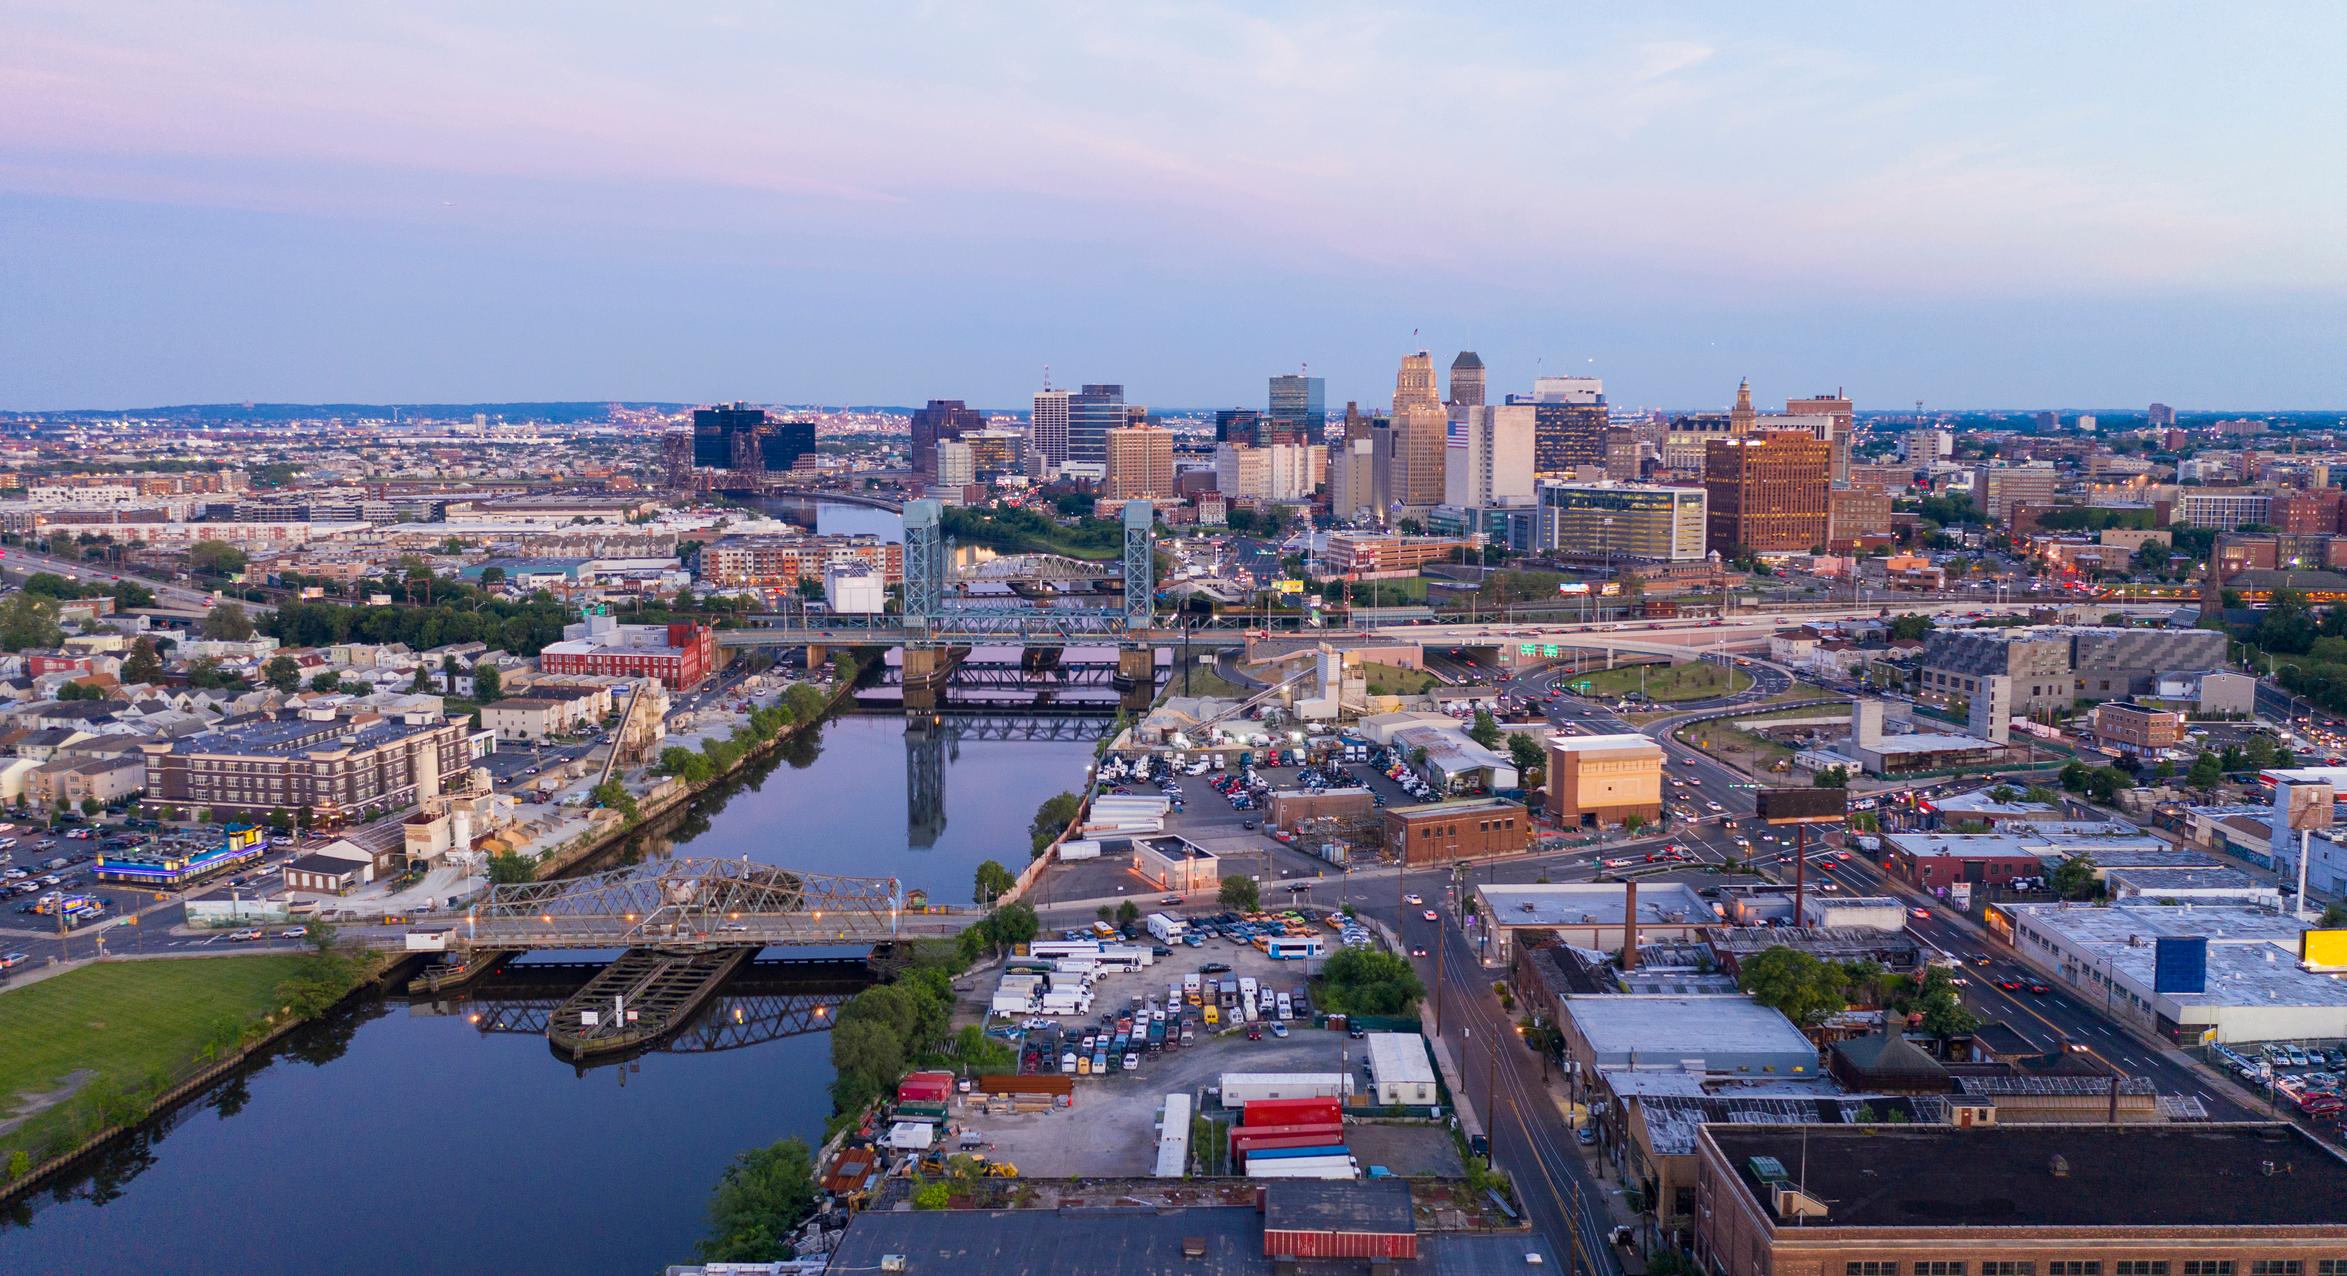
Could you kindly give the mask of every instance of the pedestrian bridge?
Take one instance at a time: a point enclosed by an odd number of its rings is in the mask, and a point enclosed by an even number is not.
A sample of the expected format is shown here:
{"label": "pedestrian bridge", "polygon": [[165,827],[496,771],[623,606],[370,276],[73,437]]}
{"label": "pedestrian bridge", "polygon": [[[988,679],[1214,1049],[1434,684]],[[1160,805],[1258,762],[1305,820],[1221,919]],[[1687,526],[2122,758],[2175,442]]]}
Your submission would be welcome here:
{"label": "pedestrian bridge", "polygon": [[452,952],[582,949],[677,950],[790,946],[859,946],[956,935],[976,917],[959,910],[909,909],[899,880],[810,873],[740,859],[658,859],[587,876],[494,886],[448,925],[425,931]]}

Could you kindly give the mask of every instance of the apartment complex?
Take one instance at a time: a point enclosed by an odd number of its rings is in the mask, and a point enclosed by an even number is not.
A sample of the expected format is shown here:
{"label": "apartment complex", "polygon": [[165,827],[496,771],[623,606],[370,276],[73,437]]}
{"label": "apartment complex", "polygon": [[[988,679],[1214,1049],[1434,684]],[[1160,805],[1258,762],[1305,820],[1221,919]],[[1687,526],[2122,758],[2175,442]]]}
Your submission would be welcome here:
{"label": "apartment complex", "polygon": [[1543,479],[1537,485],[1535,545],[1540,549],[1569,555],[1662,561],[1693,561],[1704,557],[1708,532],[1707,493],[1700,488],[1647,486],[1609,482],[1579,482]]}
{"label": "apartment complex", "polygon": [[1807,552],[1826,543],[1830,487],[1830,444],[1805,431],[1773,431],[1708,441],[1704,466],[1704,482],[1708,500],[1708,544],[1724,555]]}
{"label": "apartment complex", "polygon": [[172,741],[144,744],[147,800],[171,806],[250,816],[309,810],[321,824],[357,819],[367,810],[396,811],[438,792],[442,777],[459,775],[468,764],[466,723],[420,712],[390,718],[370,712],[348,713],[322,708],[256,719]]}
{"label": "apartment complex", "polygon": [[1101,495],[1110,500],[1154,500],[1174,497],[1173,434],[1164,428],[1141,425],[1110,428],[1106,433],[1106,467]]}
{"label": "apartment complex", "polygon": [[2006,629],[1961,629],[1934,632],[1928,639],[1921,665],[1920,686],[1926,696],[1943,700],[1973,697],[1987,677],[2002,676],[2012,679],[2012,711],[2019,714],[2067,710],[2080,700],[2104,701],[2151,693],[2161,673],[2222,669],[2225,664],[2227,636],[2212,630],[2143,629],[2096,626],[2032,626]]}
{"label": "apartment complex", "polygon": [[713,629],[685,621],[661,625],[621,625],[605,612],[590,613],[583,624],[565,627],[565,640],[545,646],[538,655],[541,672],[555,674],[653,678],[675,692],[697,688],[717,667],[718,646]]}
{"label": "apartment complex", "polygon": [[803,582],[822,582],[828,569],[853,564],[877,568],[892,584],[902,578],[902,546],[871,535],[760,534],[722,537],[698,550],[698,577],[707,585],[722,588],[792,588]]}

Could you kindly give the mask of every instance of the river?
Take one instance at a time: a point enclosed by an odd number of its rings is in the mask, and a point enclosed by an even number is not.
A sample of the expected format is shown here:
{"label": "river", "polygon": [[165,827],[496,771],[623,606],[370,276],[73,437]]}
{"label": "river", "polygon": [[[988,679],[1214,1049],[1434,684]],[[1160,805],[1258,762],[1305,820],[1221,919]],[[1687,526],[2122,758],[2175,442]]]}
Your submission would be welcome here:
{"label": "river", "polygon": [[[301,1030],[236,1078],[0,1217],[0,1273],[221,1272],[416,1276],[421,1273],[649,1273],[693,1255],[710,1189],[733,1153],[795,1134],[817,1140],[828,1112],[828,1038],[816,1032],[710,1053],[659,1053],[578,1074],[536,1035],[481,1033],[461,1014],[434,1014],[396,998],[366,1001]],[[1046,796],[1076,786],[1092,747],[1079,742],[909,741],[901,718],[841,717],[792,744],[640,853],[741,856],[814,870],[899,877],[945,904],[968,901],[980,860],[1024,863],[1030,815]]]}

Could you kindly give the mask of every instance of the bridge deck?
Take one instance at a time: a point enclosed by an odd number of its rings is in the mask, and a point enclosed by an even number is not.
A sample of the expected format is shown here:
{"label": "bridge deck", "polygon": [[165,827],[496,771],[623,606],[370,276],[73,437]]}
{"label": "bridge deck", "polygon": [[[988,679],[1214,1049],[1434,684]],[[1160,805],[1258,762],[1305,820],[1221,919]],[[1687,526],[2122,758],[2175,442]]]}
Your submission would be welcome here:
{"label": "bridge deck", "polygon": [[628,1050],[655,1042],[681,1026],[753,952],[749,948],[730,948],[687,953],[667,953],[637,948],[624,954],[555,1009],[547,1030],[553,1046],[576,1058]]}

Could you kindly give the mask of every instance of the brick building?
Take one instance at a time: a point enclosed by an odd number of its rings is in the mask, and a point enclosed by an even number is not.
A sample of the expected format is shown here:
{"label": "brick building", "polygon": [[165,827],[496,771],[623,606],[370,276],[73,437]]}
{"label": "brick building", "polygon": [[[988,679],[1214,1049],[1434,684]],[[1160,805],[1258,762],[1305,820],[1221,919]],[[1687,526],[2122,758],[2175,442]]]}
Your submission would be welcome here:
{"label": "brick building", "polygon": [[2186,716],[2182,711],[2124,702],[2106,702],[2095,707],[2092,728],[2095,738],[2105,745],[2139,755],[2150,755],[2181,745],[2186,737]]}
{"label": "brick building", "polygon": [[1801,553],[1826,544],[1829,508],[1831,444],[1806,431],[1773,431],[1708,441],[1704,465],[1709,548],[1727,556],[1777,552]]}
{"label": "brick building", "polygon": [[1530,814],[1516,803],[1498,800],[1466,799],[1388,808],[1383,813],[1386,841],[1408,864],[1440,863],[1456,859],[1520,853],[1526,848],[1530,834]]}
{"label": "brick building", "polygon": [[697,575],[704,584],[722,588],[792,588],[803,582],[821,582],[828,568],[856,564],[878,568],[890,584],[902,579],[902,546],[870,535],[811,535],[783,534],[726,536],[698,550]]}
{"label": "brick building", "polygon": [[1546,806],[1551,815],[1566,826],[1620,824],[1633,814],[1651,826],[1660,822],[1663,750],[1652,738],[1632,733],[1598,736],[1552,736],[1547,743]]}
{"label": "brick building", "polygon": [[619,625],[606,614],[589,615],[585,624],[566,627],[564,640],[544,647],[538,657],[540,671],[551,674],[654,678],[674,692],[696,689],[717,667],[718,647],[713,629],[685,621],[662,625]]}
{"label": "brick building", "polygon": [[416,804],[424,790],[437,790],[443,778],[461,775],[469,765],[467,722],[421,712],[389,717],[370,712],[340,713],[324,708],[257,719],[179,739],[144,744],[147,802],[224,814],[264,815],[271,811],[312,812],[315,821],[329,825],[361,816],[369,807],[392,812]]}
{"label": "brick building", "polygon": [[1712,1276],[2326,1276],[2347,1272],[2347,1161],[2292,1125],[2194,1124],[2038,1125],[1706,1125],[1701,1128],[1694,1217],[1696,1261]]}

